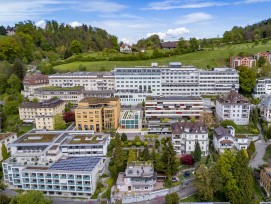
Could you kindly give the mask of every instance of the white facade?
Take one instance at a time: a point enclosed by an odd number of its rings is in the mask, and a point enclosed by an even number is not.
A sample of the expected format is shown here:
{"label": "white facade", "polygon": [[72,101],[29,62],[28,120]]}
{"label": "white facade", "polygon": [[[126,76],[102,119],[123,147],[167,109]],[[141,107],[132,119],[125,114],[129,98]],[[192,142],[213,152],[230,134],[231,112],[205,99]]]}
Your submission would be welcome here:
{"label": "white facade", "polygon": [[259,108],[260,106],[260,114],[263,119],[269,122],[271,122],[271,96],[266,96],[268,97],[263,98],[261,102]]}
{"label": "white facade", "polygon": [[131,53],[132,51],[131,46],[127,44],[124,44],[120,46],[120,52],[123,53]]}
{"label": "white facade", "polygon": [[96,134],[92,131],[46,131],[32,130],[19,138],[18,140],[11,144],[11,157],[3,162],[4,181],[11,185],[11,188],[16,188],[26,190],[40,190],[48,195],[57,196],[66,196],[91,197],[95,191],[98,178],[104,169],[103,157],[105,157],[107,152],[107,146],[110,141],[109,135],[101,134]]}
{"label": "white facade", "polygon": [[70,73],[57,74],[49,75],[49,82],[50,86],[67,87],[82,86],[86,90],[113,90],[115,86],[115,80],[114,75],[110,72],[74,72],[72,73],[68,72]]}
{"label": "white facade", "polygon": [[204,156],[209,154],[209,144],[208,133],[207,129],[203,124],[196,122],[195,123],[189,122],[179,122],[172,125],[172,141],[174,148],[178,155],[189,154],[194,153],[195,149],[196,142],[198,142],[200,146],[202,153],[203,157]]}
{"label": "white facade", "polygon": [[10,152],[10,144],[16,140],[17,140],[17,134],[15,133],[1,133],[0,136],[0,160],[1,162],[3,158],[2,153],[2,144],[4,144],[7,149],[8,152]]}
{"label": "white facade", "polygon": [[216,114],[218,118],[220,121],[227,120],[231,120],[238,125],[245,125],[249,124],[250,109],[250,105],[248,99],[237,93],[236,91],[232,90],[227,94],[223,96],[220,96],[216,101]]}
{"label": "white facade", "polygon": [[200,70],[190,66],[182,66],[181,63],[172,63],[167,67],[158,67],[157,63],[153,63],[152,67],[119,68],[114,68],[115,80],[115,87],[116,91],[115,96],[119,96],[122,105],[136,105],[142,102],[147,95],[154,96],[190,96],[213,95],[218,95],[230,91],[233,84],[234,84],[237,91],[239,88],[239,74],[237,70],[229,68],[216,68],[213,70]]}
{"label": "white facade", "polygon": [[249,148],[248,147],[248,140],[247,136],[243,135],[235,135],[235,130],[232,126],[228,126],[227,129],[221,126],[215,129],[214,128],[213,141],[214,147],[217,151],[224,152],[225,149],[232,149],[234,148],[238,150],[245,149]]}
{"label": "white facade", "polygon": [[188,97],[178,96],[152,97],[150,96],[146,98],[145,109],[145,118],[148,120],[158,120],[161,118],[177,119],[186,117],[188,118],[195,117],[199,117],[200,115],[203,111],[203,99],[199,97],[187,96]]}
{"label": "white facade", "polygon": [[255,98],[260,98],[264,97],[268,95],[271,95],[271,79],[269,78],[265,78],[267,79],[257,79],[257,81],[253,91],[252,96]]}

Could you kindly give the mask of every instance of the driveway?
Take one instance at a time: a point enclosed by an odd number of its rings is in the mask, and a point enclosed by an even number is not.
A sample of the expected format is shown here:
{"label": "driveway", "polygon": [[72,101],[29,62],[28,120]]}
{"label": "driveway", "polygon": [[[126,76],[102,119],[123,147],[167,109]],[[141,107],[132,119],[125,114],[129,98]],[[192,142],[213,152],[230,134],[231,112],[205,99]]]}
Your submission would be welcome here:
{"label": "driveway", "polygon": [[250,161],[250,166],[253,168],[257,168],[262,165],[266,163],[267,162],[263,161],[263,157],[266,149],[266,147],[270,144],[268,143],[263,140],[259,140],[255,142],[256,154],[256,156],[251,160]]}

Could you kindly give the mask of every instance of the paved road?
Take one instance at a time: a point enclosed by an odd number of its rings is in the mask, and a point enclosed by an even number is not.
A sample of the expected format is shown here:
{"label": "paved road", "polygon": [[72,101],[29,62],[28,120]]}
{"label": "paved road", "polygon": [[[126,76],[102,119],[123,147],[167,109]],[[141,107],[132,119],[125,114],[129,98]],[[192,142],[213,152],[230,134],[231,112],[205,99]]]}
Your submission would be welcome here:
{"label": "paved road", "polygon": [[263,157],[267,146],[268,146],[268,143],[263,140],[258,140],[256,143],[255,141],[256,155],[251,161],[250,159],[250,166],[253,168],[257,168],[267,162],[263,161]]}

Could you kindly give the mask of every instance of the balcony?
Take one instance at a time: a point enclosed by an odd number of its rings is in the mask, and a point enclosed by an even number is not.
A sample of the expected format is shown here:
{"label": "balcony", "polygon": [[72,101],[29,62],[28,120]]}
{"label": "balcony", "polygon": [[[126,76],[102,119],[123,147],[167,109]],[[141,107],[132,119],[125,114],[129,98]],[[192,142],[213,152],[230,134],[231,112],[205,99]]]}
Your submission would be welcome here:
{"label": "balcony", "polygon": [[85,176],[84,175],[83,180],[90,180],[90,177],[89,176]]}

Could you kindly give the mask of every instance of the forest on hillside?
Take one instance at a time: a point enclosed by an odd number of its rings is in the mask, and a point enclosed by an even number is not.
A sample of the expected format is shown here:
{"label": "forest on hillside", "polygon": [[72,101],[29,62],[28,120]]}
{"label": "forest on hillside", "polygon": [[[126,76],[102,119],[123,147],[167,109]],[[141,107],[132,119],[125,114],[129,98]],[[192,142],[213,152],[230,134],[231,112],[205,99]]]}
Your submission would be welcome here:
{"label": "forest on hillside", "polygon": [[[118,41],[117,37],[108,33],[104,30],[99,28],[88,26],[84,24],[78,27],[72,27],[69,25],[52,20],[53,21],[47,21],[44,29],[38,27],[31,21],[20,22],[15,25],[16,31],[15,35],[4,38],[0,40],[0,61],[7,61],[11,63],[16,59],[21,59],[25,63],[29,63],[36,60],[38,61],[45,58],[67,58],[74,54],[91,51],[100,51],[106,48],[113,49],[119,49]],[[1,31],[5,27],[1,26]]]}
{"label": "forest on hillside", "polygon": [[248,42],[257,41],[261,39],[270,39],[271,37],[271,18],[269,18],[269,19],[261,21],[257,23],[243,27],[234,26],[230,31],[225,31],[223,35],[223,42],[226,43],[237,43]]}

